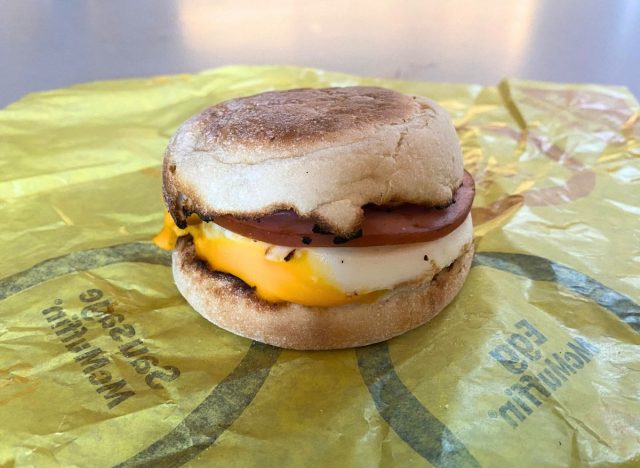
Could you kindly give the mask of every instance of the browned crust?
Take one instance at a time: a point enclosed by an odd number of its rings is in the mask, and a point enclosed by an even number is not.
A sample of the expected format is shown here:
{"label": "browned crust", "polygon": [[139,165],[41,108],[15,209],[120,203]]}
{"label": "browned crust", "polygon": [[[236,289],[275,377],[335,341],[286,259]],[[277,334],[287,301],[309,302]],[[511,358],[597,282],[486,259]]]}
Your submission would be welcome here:
{"label": "browned crust", "polygon": [[408,116],[411,112],[411,98],[395,91],[383,88],[354,86],[318,89],[306,88],[267,92],[251,96],[226,101],[205,110],[194,120],[194,130],[203,137],[195,151],[208,151],[221,146],[239,146],[250,149],[268,146],[275,148],[334,138],[345,131],[392,123]]}
{"label": "browned crust", "polygon": [[417,284],[398,287],[374,303],[368,304],[351,304],[333,307],[309,307],[291,303],[270,303],[258,298],[250,287],[236,277],[227,274],[211,271],[195,254],[192,241],[188,238],[181,238],[173,252],[173,274],[178,289],[196,311],[213,323],[236,334],[262,342],[285,348],[305,350],[339,349],[360,346],[386,340],[426,323],[451,302],[461,288],[469,271],[473,257],[473,245],[469,244],[458,258],[448,267],[442,270],[431,280]]}

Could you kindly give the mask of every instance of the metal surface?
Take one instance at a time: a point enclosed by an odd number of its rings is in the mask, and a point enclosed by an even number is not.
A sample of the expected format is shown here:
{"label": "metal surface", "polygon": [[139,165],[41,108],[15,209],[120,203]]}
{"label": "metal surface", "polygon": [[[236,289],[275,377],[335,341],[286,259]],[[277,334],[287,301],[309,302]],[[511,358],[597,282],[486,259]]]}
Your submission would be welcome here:
{"label": "metal surface", "polygon": [[505,77],[571,82],[589,82],[624,85],[640,96],[640,2],[636,0],[607,0],[431,1],[330,0],[309,2],[278,0],[270,2],[182,0],[108,1],[0,0],[0,107],[10,103],[26,93],[93,80],[188,72],[229,64],[294,64],[375,76],[408,79],[493,84]]}

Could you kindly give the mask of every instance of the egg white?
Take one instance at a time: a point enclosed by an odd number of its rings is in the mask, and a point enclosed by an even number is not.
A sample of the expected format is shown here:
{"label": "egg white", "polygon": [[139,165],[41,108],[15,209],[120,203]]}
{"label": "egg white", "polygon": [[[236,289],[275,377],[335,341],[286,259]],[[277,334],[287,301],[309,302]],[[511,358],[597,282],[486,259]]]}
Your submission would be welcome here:
{"label": "egg white", "polygon": [[[275,245],[260,241],[265,247],[265,256],[269,261],[284,262],[286,257],[295,249],[294,255],[300,255],[305,251],[314,264],[322,266],[316,274],[336,286],[346,294],[361,294],[374,291],[390,289],[402,283],[431,278],[439,271],[452,263],[460,256],[465,246],[473,241],[473,229],[470,214],[461,225],[444,237],[429,242],[384,246],[358,247],[307,247],[297,248]],[[205,230],[206,235],[215,236],[223,235],[228,238],[246,242],[249,239],[212,223],[207,223]]]}
{"label": "egg white", "polygon": [[439,271],[452,263],[462,252],[463,248],[473,240],[473,230],[470,214],[463,223],[451,233],[439,239],[426,242],[386,246],[327,248],[309,248],[309,253],[314,256],[326,266],[330,272],[331,278],[345,293],[362,293],[393,288],[402,283],[433,277]]}

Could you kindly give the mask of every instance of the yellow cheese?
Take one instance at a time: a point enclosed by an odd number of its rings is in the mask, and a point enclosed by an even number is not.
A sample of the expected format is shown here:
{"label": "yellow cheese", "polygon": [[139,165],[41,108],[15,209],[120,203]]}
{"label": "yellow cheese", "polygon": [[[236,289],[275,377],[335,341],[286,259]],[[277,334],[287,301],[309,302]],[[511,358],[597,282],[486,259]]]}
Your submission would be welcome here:
{"label": "yellow cheese", "polygon": [[256,294],[263,299],[273,302],[285,301],[310,306],[331,306],[356,302],[370,302],[378,298],[382,292],[374,292],[358,295],[345,293],[332,282],[325,267],[308,254],[307,249],[299,249],[289,260],[277,259],[267,255],[269,249],[273,245],[237,235],[227,236],[223,230],[207,229],[197,216],[193,215],[189,218],[187,227],[183,230],[177,227],[170,215],[165,213],[163,230],[154,238],[154,243],[164,249],[170,250],[174,247],[178,237],[192,235],[197,256],[206,262],[211,269],[232,274],[254,288]]}

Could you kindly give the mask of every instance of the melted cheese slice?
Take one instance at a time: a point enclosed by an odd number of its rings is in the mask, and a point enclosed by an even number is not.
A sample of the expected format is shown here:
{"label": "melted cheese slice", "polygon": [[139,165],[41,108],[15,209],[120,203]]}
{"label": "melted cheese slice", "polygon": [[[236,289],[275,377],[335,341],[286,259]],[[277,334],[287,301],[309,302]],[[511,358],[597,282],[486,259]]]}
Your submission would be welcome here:
{"label": "melted cheese slice", "polygon": [[259,297],[272,302],[288,301],[309,306],[330,306],[358,302],[372,302],[386,291],[400,284],[431,278],[440,270],[453,262],[472,239],[472,228],[470,215],[456,230],[444,237],[430,242],[391,246],[368,247],[302,248],[278,246],[248,238],[225,229],[213,223],[203,223],[195,215],[189,218],[186,229],[177,228],[168,212],[164,219],[164,228],[153,240],[158,246],[165,249],[173,249],[178,237],[192,235],[197,256],[206,261],[211,269],[232,274],[252,286]]}

